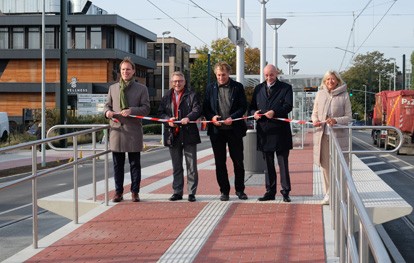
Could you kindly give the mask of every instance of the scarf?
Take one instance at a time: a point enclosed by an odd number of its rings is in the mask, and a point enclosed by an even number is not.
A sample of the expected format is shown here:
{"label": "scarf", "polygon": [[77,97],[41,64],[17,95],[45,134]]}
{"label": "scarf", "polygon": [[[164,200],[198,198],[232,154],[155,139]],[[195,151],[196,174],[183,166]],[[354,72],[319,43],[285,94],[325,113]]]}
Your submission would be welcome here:
{"label": "scarf", "polygon": [[[179,106],[181,102],[181,98],[184,92],[184,89],[178,93],[178,96],[174,90],[172,92],[172,99],[174,114],[176,119],[179,120],[180,116],[181,118],[179,111]],[[177,135],[179,132],[179,127],[177,124],[177,126],[174,130],[174,135]]]}
{"label": "scarf", "polygon": [[130,81],[124,81],[121,77],[120,82],[120,104],[121,110],[129,108],[128,103],[125,93],[125,90],[129,85],[132,82]]}

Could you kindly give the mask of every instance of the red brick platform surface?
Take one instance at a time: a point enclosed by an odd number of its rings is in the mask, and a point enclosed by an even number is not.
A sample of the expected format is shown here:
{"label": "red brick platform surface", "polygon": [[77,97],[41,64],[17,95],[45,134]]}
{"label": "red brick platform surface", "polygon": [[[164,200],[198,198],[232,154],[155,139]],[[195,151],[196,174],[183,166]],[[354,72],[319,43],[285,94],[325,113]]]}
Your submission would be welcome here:
{"label": "red brick platform surface", "polygon": [[[230,202],[219,202],[219,190],[215,177],[214,163],[211,154],[198,159],[199,164],[210,161],[212,165],[206,165],[199,169],[199,187],[197,193],[197,202],[191,203],[186,200],[186,193],[182,201],[172,202],[167,200],[172,191],[170,185],[161,187],[153,192],[141,196],[141,202],[135,203],[128,200],[129,194],[125,194],[126,200],[118,204],[111,204],[109,209],[90,220],[54,243],[46,247],[25,262],[325,262],[325,255],[322,207],[316,202],[307,202],[302,200],[314,199],[312,153],[311,144],[307,143],[304,149],[295,149],[291,151],[290,160],[291,182],[292,182],[291,203],[283,203],[279,194],[274,202],[258,202],[257,198],[265,192],[264,184],[246,184],[246,192],[250,199],[245,201],[237,199],[232,188]],[[158,173],[154,171],[154,175],[142,181],[142,187],[171,176],[171,170]],[[228,159],[229,174],[233,175],[232,162]]]}

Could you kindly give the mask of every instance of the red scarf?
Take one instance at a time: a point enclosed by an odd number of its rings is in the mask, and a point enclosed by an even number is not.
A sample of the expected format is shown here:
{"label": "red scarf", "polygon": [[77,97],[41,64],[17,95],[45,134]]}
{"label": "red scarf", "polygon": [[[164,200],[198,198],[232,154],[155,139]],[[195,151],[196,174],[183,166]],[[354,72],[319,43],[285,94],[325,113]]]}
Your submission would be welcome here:
{"label": "red scarf", "polygon": [[[174,115],[177,120],[180,116],[179,115],[179,106],[181,102],[181,98],[184,92],[184,88],[183,90],[179,91],[178,95],[178,99],[177,99],[175,90],[172,91],[172,101],[174,109]],[[179,127],[178,124],[174,131],[174,135],[177,135],[179,132]],[[178,104],[177,102],[178,100]]]}

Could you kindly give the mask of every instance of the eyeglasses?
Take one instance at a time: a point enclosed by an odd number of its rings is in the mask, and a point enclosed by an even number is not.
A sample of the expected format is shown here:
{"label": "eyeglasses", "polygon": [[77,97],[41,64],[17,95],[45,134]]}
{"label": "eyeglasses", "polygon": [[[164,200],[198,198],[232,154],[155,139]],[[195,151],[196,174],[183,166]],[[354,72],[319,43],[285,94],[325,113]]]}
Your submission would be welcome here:
{"label": "eyeglasses", "polygon": [[184,80],[171,80],[172,83],[180,83],[184,82]]}

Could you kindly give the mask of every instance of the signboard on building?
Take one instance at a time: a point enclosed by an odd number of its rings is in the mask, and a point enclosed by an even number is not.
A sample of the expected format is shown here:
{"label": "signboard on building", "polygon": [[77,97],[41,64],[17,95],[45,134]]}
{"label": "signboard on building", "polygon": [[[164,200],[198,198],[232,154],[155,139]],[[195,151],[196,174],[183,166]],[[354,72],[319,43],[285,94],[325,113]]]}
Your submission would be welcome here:
{"label": "signboard on building", "polygon": [[86,115],[90,115],[103,114],[105,104],[107,95],[105,94],[77,94],[77,116]]}

